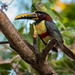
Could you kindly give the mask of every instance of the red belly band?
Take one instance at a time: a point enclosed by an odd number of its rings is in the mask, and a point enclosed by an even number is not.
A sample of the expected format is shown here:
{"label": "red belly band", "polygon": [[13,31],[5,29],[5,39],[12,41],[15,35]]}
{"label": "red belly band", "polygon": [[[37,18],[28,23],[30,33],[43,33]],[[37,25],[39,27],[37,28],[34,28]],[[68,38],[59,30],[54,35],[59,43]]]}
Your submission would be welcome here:
{"label": "red belly band", "polygon": [[40,35],[41,38],[44,38],[49,35],[48,32],[48,31]]}

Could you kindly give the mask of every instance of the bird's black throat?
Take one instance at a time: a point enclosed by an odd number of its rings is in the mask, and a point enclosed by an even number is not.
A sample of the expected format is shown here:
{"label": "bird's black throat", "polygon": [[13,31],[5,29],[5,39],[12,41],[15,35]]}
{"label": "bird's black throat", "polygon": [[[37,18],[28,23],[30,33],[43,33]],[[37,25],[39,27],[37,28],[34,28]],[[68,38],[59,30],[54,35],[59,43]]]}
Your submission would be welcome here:
{"label": "bird's black throat", "polygon": [[34,22],[34,25],[38,25],[42,20],[38,20]]}

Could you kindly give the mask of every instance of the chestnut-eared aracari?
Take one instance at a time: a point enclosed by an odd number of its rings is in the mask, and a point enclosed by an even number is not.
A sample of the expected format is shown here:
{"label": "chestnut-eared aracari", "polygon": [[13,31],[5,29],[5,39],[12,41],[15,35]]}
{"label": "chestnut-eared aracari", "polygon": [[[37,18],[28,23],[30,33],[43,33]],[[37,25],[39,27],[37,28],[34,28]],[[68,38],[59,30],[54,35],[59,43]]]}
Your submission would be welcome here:
{"label": "chestnut-eared aracari", "polygon": [[[15,20],[22,19],[28,19],[35,20],[35,21],[34,25],[38,35],[39,35],[41,39],[44,43],[46,45],[50,39],[51,40],[53,38],[57,40],[56,46],[57,44],[59,47],[66,55],[75,60],[75,55],[72,51],[71,53],[71,50],[64,45],[62,36],[60,32],[57,27],[53,21],[53,20],[50,15],[44,12],[40,11],[36,11],[35,13],[27,13],[19,15],[16,17],[15,16]],[[51,48],[56,51],[57,51],[57,48],[55,47]]]}

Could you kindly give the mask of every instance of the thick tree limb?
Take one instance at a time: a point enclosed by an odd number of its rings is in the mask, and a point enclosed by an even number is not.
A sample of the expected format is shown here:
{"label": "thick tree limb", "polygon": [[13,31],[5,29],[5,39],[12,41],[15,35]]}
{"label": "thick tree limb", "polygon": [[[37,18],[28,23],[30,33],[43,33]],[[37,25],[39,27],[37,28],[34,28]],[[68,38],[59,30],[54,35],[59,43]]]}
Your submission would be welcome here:
{"label": "thick tree limb", "polygon": [[37,41],[38,41],[38,37],[36,31],[37,30],[34,30],[33,41],[33,46],[37,49],[38,49],[38,45],[37,47],[38,44]]}
{"label": "thick tree limb", "polygon": [[[21,37],[21,36],[15,28],[7,17],[3,12],[4,11],[0,10],[0,29],[6,37],[7,38],[9,42],[11,47],[20,55],[22,59],[31,65],[34,69],[38,71],[40,75],[57,75],[53,69],[51,67],[46,60],[42,61],[40,60],[42,60],[41,56],[42,56],[41,52],[40,52],[36,49],[29,43]],[[50,45],[52,44],[49,45],[53,46],[55,44]],[[47,51],[46,55],[48,53]]]}
{"label": "thick tree limb", "polygon": [[37,37],[33,37],[33,46],[37,49],[38,49],[37,44]]}
{"label": "thick tree limb", "polygon": [[[30,49],[25,43],[23,40],[24,40],[20,35],[13,25],[11,23],[5,14],[0,10],[0,29],[7,38],[9,42],[12,46],[13,47],[14,46],[15,47],[17,52],[20,54],[23,59],[27,60],[27,62],[34,61],[36,57],[35,56],[34,54]],[[24,57],[25,57],[25,58],[24,59]]]}
{"label": "thick tree limb", "polygon": [[52,39],[48,44],[42,51],[42,54],[44,61],[49,52],[57,41],[58,40]]}

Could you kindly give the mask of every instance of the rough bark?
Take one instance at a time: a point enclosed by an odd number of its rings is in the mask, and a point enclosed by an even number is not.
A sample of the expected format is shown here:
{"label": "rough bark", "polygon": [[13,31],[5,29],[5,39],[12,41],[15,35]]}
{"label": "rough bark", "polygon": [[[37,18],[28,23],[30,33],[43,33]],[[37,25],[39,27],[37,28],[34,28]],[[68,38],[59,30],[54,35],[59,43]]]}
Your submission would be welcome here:
{"label": "rough bark", "polygon": [[[8,40],[11,47],[20,55],[23,60],[31,65],[34,69],[38,71],[40,75],[57,75],[55,72],[48,63],[45,59],[43,60],[42,61],[43,55],[45,58],[49,51],[50,48],[51,49],[56,42],[52,42],[48,44],[52,46],[51,47],[50,46],[48,50],[47,48],[47,53],[45,55],[45,57],[42,51],[42,53],[35,49],[32,45],[22,38],[22,37],[15,28],[8,18],[1,9],[0,11],[0,30],[1,30]],[[46,48],[43,50],[46,52]]]}

